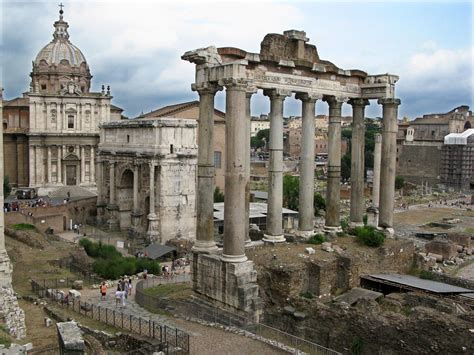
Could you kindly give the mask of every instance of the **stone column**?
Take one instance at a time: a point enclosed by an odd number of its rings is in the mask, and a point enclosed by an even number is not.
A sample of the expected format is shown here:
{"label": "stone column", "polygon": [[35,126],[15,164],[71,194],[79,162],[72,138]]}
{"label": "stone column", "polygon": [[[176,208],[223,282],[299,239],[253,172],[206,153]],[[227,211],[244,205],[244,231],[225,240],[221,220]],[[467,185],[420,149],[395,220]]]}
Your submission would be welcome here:
{"label": "stone column", "polygon": [[80,181],[80,182],[82,185],[85,181],[85,148],[82,144],[80,147],[81,163]]}
{"label": "stone column", "polygon": [[99,225],[104,223],[105,221],[105,208],[107,205],[104,199],[104,167],[103,162],[99,160],[97,163],[98,179],[97,190],[98,194],[96,207],[97,209],[97,222]]}
{"label": "stone column", "polygon": [[266,242],[276,243],[285,241],[282,224],[283,182],[283,103],[285,98],[290,95],[290,92],[282,90],[269,90],[264,92],[264,95],[269,96],[271,101],[269,149],[270,153],[268,187],[268,199],[266,227],[266,231],[263,240]]}
{"label": "stone column", "polygon": [[[3,208],[4,198],[3,188],[0,188],[0,203],[1,207],[0,216],[0,288],[5,287],[10,288],[12,280],[12,265],[9,258],[5,248],[4,229],[4,212]],[[0,176],[3,180],[4,172],[4,158],[3,135],[3,125],[1,125],[0,130]],[[3,118],[3,88],[0,87],[0,117]],[[2,317],[6,316],[6,314],[2,314],[2,311],[0,310]],[[31,154],[30,156],[30,162],[31,160]]]}
{"label": "stone column", "polygon": [[198,131],[198,169],[197,192],[197,210],[196,233],[196,241],[192,251],[196,252],[209,253],[218,250],[214,240],[214,226],[213,209],[214,183],[215,176],[214,169],[214,99],[216,92],[221,89],[218,85],[208,83],[197,88],[192,88],[198,91],[200,97]]}
{"label": "stone column", "polygon": [[376,133],[374,138],[375,142],[374,151],[374,159],[373,174],[372,201],[372,205],[377,208],[379,207],[380,185],[380,180],[381,158],[382,134]]}
{"label": "stone column", "polygon": [[117,214],[118,210],[118,207],[116,203],[115,194],[115,162],[109,162],[109,178],[110,182],[109,187],[109,196],[110,194],[109,203],[107,206],[109,213],[109,219],[107,222],[110,230],[115,230],[119,229],[119,223]]}
{"label": "stone column", "polygon": [[364,205],[365,200],[364,195],[365,147],[365,106],[369,104],[368,100],[362,99],[353,99],[348,102],[352,105],[353,113],[352,133],[351,152],[351,190],[350,213],[350,221],[352,226],[363,226],[363,215],[365,210]]}
{"label": "stone column", "polygon": [[328,170],[326,197],[326,214],[324,231],[328,233],[333,233],[341,231],[340,222],[340,191],[341,169],[341,110],[344,100],[333,96],[330,96],[325,99],[329,106],[328,148]]}
{"label": "stone column", "polygon": [[314,175],[315,153],[315,104],[318,98],[322,97],[305,93],[303,94],[297,94],[296,98],[302,101],[302,122],[301,155],[299,165],[300,172],[299,187],[299,219],[297,235],[303,237],[307,238],[314,234]]}
{"label": "stone column", "polygon": [[31,145],[29,147],[29,186],[31,187],[35,185],[36,184],[35,173],[35,168],[36,164],[35,163],[36,157],[35,146]]}
{"label": "stone column", "polygon": [[379,224],[379,227],[386,229],[389,234],[393,234],[393,217],[395,190],[396,158],[396,149],[397,121],[398,105],[400,105],[400,99],[387,98],[385,99],[379,99],[378,103],[383,105],[383,118],[381,154],[384,164],[381,165],[380,182]]}
{"label": "stone column", "polygon": [[251,241],[249,234],[250,212],[250,157],[251,125],[251,99],[252,95],[256,92],[256,88],[252,87],[248,87],[246,93],[246,140],[245,144],[246,150],[245,175],[246,184],[245,187],[245,245],[250,245]]}
{"label": "stone column", "polygon": [[245,218],[246,166],[247,159],[246,138],[247,133],[246,116],[246,94],[247,82],[242,79],[230,79],[222,82],[226,87],[226,133],[225,137],[226,147],[225,201],[224,208],[224,240],[223,253],[221,257],[222,261],[236,263],[243,262],[247,260],[244,247],[245,241]]}
{"label": "stone column", "polygon": [[159,242],[158,218],[155,212],[155,163],[150,161],[149,166],[150,173],[149,174],[150,181],[149,184],[149,204],[150,202],[149,209],[150,211],[147,217],[148,221],[147,239],[151,243],[158,241]]}
{"label": "stone column", "polygon": [[52,183],[52,175],[51,171],[52,167],[51,156],[51,146],[47,146],[47,183],[50,184]]}
{"label": "stone column", "polygon": [[57,183],[60,184],[62,183],[62,147],[58,145],[57,148]]}
{"label": "stone column", "polygon": [[95,175],[95,150],[94,146],[91,145],[90,150],[90,162],[89,177],[89,181],[92,185],[93,184],[96,182]]}
{"label": "stone column", "polygon": [[132,235],[139,236],[141,228],[140,227],[140,221],[142,214],[139,208],[139,166],[137,163],[133,168],[133,205],[131,213],[131,226],[130,230]]}

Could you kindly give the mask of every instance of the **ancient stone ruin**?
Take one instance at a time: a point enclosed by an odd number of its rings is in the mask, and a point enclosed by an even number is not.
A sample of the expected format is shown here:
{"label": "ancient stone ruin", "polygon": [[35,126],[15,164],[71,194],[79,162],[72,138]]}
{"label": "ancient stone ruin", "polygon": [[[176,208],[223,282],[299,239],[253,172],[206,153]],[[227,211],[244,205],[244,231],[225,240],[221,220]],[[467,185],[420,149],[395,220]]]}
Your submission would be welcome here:
{"label": "ancient stone ruin", "polygon": [[[196,65],[196,74],[192,89],[198,92],[200,99],[197,205],[197,228],[193,272],[195,291],[223,306],[242,311],[258,321],[261,302],[258,297],[255,268],[245,255],[245,241],[248,236],[248,216],[250,176],[250,103],[252,95],[260,88],[271,101],[269,184],[267,226],[264,242],[276,243],[285,241],[282,228],[283,146],[283,107],[285,98],[295,93],[297,99],[301,100],[303,116],[300,168],[299,235],[305,237],[313,234],[314,158],[314,126],[315,104],[317,100],[326,101],[329,107],[329,143],[326,220],[324,229],[328,233],[340,232],[341,110],[343,103],[349,103],[353,109],[353,136],[351,182],[352,187],[350,221],[354,224],[362,224],[364,209],[363,185],[364,179],[364,111],[370,99],[376,99],[383,108],[383,124],[381,150],[381,158],[384,162],[380,170],[378,226],[392,234],[396,149],[397,111],[400,100],[395,98],[395,85],[399,76],[389,74],[371,75],[359,69],[345,70],[320,58],[316,46],[309,44],[305,31],[290,30],[280,34],[267,34],[261,43],[260,53],[252,53],[233,47],[217,48],[213,46],[186,52],[181,58]],[[224,241],[223,252],[219,251],[214,241],[213,222],[214,161],[213,156],[213,114],[215,93],[226,87],[226,155]]]}

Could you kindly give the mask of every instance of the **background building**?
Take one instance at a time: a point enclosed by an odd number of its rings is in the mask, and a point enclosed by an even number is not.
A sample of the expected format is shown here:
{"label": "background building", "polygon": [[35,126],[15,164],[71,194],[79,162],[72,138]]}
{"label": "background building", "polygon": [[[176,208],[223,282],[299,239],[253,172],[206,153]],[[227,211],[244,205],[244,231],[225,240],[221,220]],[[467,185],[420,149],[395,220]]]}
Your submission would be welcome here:
{"label": "background building", "polygon": [[444,144],[442,149],[441,172],[441,183],[445,185],[448,188],[464,191],[474,190],[474,129],[468,129],[462,133],[452,133],[446,136],[444,140]]}
{"label": "background building", "polygon": [[94,190],[96,186],[95,167],[95,153],[99,140],[99,125],[104,122],[120,119],[123,110],[111,104],[110,88],[102,88],[102,92],[90,92],[92,76],[85,57],[81,51],[69,41],[68,23],[63,20],[63,13],[61,9],[59,20],[54,23],[53,40],[40,50],[33,62],[31,77],[30,90],[18,98],[4,102],[3,122],[4,134],[4,149],[9,158],[5,160],[5,174],[14,186],[24,186],[37,187],[46,192],[64,185],[79,185]]}

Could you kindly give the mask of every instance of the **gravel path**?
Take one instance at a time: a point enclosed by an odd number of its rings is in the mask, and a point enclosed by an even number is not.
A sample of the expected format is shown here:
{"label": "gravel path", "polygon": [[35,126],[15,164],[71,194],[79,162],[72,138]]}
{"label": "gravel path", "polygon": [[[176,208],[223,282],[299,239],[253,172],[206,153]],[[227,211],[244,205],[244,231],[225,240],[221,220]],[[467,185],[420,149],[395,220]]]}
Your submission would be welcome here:
{"label": "gravel path", "polygon": [[[119,310],[129,314],[159,323],[175,327],[187,332],[190,336],[190,342],[191,354],[216,354],[222,355],[260,354],[264,355],[269,354],[286,354],[286,352],[281,351],[261,342],[241,335],[235,334],[219,329],[180,319],[168,317],[160,314],[152,313],[139,306],[134,300],[134,295],[128,298],[124,307],[116,306],[113,296],[114,290],[109,290],[106,301],[101,301],[98,295],[99,291],[92,289],[85,289],[81,291],[81,300],[109,308]],[[132,290],[135,291],[135,284]]]}

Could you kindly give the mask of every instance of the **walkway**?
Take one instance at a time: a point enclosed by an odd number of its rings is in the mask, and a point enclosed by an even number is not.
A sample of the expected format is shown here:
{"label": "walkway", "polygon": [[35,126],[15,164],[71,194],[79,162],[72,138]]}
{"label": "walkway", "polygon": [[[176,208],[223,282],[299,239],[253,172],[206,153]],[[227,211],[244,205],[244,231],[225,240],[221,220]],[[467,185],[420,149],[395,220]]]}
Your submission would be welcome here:
{"label": "walkway", "polygon": [[222,355],[227,354],[231,355],[252,354],[286,354],[286,352],[280,351],[268,345],[241,335],[234,334],[220,329],[204,326],[200,324],[184,320],[150,312],[138,305],[134,300],[134,291],[136,288],[136,281],[134,281],[133,294],[126,301],[125,307],[116,306],[112,294],[115,290],[115,288],[109,292],[105,301],[100,301],[99,292],[98,290],[85,289],[81,291],[82,296],[82,300],[112,309],[117,309],[129,314],[159,323],[179,328],[190,334],[190,340],[191,354],[211,354]]}

